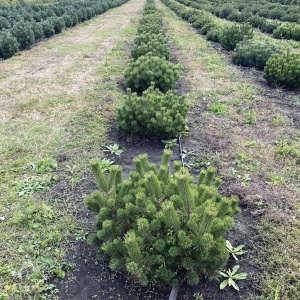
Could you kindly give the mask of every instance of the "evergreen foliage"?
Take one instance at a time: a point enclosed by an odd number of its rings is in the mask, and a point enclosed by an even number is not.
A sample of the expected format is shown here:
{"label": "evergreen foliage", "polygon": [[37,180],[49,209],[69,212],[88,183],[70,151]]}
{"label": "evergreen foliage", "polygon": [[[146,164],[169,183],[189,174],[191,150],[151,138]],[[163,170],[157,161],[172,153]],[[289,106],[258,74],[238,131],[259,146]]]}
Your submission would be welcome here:
{"label": "evergreen foliage", "polygon": [[168,48],[166,43],[162,43],[161,39],[159,39],[153,38],[152,40],[146,43],[142,43],[142,44],[133,48],[131,54],[133,59],[135,60],[139,57],[147,54],[151,52],[153,56],[157,56],[161,58],[166,58],[164,59],[169,60],[170,54],[170,52]]}
{"label": "evergreen foliage", "polygon": [[7,31],[2,31],[0,34],[0,59],[6,59],[12,56],[16,53],[17,53],[19,48],[19,44],[16,38],[13,36],[12,35],[10,31],[6,30]]}
{"label": "evergreen foliage", "polygon": [[45,22],[41,22],[41,24],[43,28],[43,30],[44,36],[48,38],[54,35],[55,34],[54,25],[53,26],[52,22],[44,21]]}
{"label": "evergreen foliage", "polygon": [[230,51],[234,50],[237,44],[244,39],[249,39],[253,38],[253,29],[249,24],[245,24],[239,25],[235,24],[230,26],[224,27],[221,33],[220,38],[220,42],[221,44],[226,50]]}
{"label": "evergreen foliage", "polygon": [[[64,28],[74,26],[78,23],[82,22],[106,11],[107,9],[118,6],[129,0],[113,0],[109,1],[105,0],[99,2],[99,0],[65,0],[63,1],[57,1],[53,3],[21,3],[17,5],[13,5],[0,7],[0,33],[3,39],[12,41],[11,37],[4,33],[7,29],[10,30],[12,37],[15,37],[18,43],[19,50],[26,49],[33,45],[37,41],[44,36],[46,37],[50,37],[56,33],[61,32]],[[1,44],[5,45],[6,49],[0,49],[2,57],[8,58],[6,54],[10,53],[14,54],[13,47],[11,42],[2,42]],[[4,34],[7,37],[3,38]]]}
{"label": "evergreen foliage", "polygon": [[126,98],[122,105],[117,112],[117,120],[120,128],[127,131],[144,135],[152,135],[164,138],[176,137],[185,129],[186,119],[186,115],[188,110],[188,106],[184,98],[176,96],[173,91],[169,91],[165,94],[164,94],[152,86],[145,91],[141,97],[138,97],[136,93],[132,94],[130,89],[128,89]]}
{"label": "evergreen foliage", "polygon": [[220,42],[220,37],[222,30],[220,27],[212,27],[207,33],[207,39],[212,41],[215,42]]}
{"label": "evergreen foliage", "polygon": [[19,44],[19,47],[21,50],[29,48],[35,41],[35,38],[33,30],[31,28],[30,23],[20,22],[19,22],[11,28],[12,35],[16,38]]}
{"label": "evergreen foliage", "polygon": [[160,89],[161,91],[165,92],[168,90],[173,88],[175,84],[179,77],[179,66],[172,64],[164,58],[161,58],[157,56],[152,56],[151,52],[146,55],[141,56],[135,61],[129,63],[125,72],[125,78],[126,86],[130,88],[134,91],[141,92],[147,89],[153,83],[155,87]]}
{"label": "evergreen foliage", "polygon": [[197,284],[201,274],[211,277],[224,267],[229,256],[223,236],[234,225],[233,216],[240,211],[237,205],[238,201],[236,197],[226,198],[217,193],[217,189],[221,182],[218,178],[214,180],[215,169],[211,167],[207,170],[200,173],[197,184],[185,168],[181,168],[181,163],[177,161],[174,165],[174,175],[170,175],[170,158],[172,154],[172,150],[165,150],[159,170],[154,164],[149,164],[147,155],[143,154],[134,159],[136,170],[131,172],[128,180],[122,180],[122,168],[118,166],[111,166],[108,179],[101,169],[99,161],[95,160],[91,162],[93,171],[100,191],[94,191],[91,196],[84,199],[85,207],[97,214],[96,228],[97,232],[93,240],[99,247],[101,252],[110,262],[110,267],[115,270],[125,270],[143,285],[150,283],[171,286],[178,284],[177,274],[182,273],[182,280],[192,284]]}
{"label": "evergreen foliage", "polygon": [[238,65],[241,65],[247,67],[254,67],[258,69],[262,69],[265,67],[266,63],[272,54],[282,52],[280,48],[271,43],[267,41],[260,42],[253,40],[245,40],[239,43],[238,43],[234,51],[233,56],[233,62]]}
{"label": "evergreen foliage", "polygon": [[287,39],[292,39],[298,41],[300,41],[300,25],[295,24],[291,23],[286,23],[288,24],[283,24],[275,29],[273,32],[273,36],[278,39],[284,38]]}
{"label": "evergreen foliage", "polygon": [[263,76],[271,85],[276,86],[284,87],[293,89],[300,86],[300,53],[291,53],[288,51],[280,55],[277,53],[272,55],[268,61],[267,61]]}

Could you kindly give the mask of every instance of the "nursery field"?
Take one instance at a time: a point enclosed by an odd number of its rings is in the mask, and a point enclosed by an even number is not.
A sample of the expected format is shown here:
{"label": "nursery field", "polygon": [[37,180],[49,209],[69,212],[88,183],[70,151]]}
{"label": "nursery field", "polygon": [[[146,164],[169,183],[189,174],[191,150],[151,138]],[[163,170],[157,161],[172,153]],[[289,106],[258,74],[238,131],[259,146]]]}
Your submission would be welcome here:
{"label": "nursery field", "polygon": [[[57,19],[66,21],[73,16],[77,21],[48,37],[40,36],[22,51],[21,42],[13,25],[3,21],[9,13],[0,14],[0,24],[8,24],[6,28],[0,28],[0,146],[0,299],[168,299],[171,289],[179,288],[177,299],[224,299],[298,300],[300,292],[300,203],[300,81],[299,39],[284,36],[282,28],[280,39],[260,26],[235,24],[250,16],[240,0],[224,2],[207,0],[145,0],[113,1],[110,7],[93,0],[89,1],[96,13],[78,22],[81,12],[75,13],[80,1],[75,0],[49,4],[49,16],[42,21],[20,19],[31,30],[41,21],[53,27]],[[287,3],[289,14],[280,13],[282,4],[265,1],[269,11],[256,13],[263,10],[256,1],[251,1],[250,10],[268,28],[269,23],[278,22],[278,28],[287,23],[297,26],[298,2]],[[15,45],[12,52],[4,45],[8,40]],[[26,6],[30,12],[34,6]]]}

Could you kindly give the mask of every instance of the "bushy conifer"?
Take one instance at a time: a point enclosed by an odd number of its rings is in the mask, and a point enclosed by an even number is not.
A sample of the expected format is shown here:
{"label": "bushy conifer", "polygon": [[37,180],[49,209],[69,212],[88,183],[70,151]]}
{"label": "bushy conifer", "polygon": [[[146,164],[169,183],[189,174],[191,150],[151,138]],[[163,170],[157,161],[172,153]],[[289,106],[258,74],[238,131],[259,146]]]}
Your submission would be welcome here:
{"label": "bushy conifer", "polygon": [[212,277],[223,268],[227,261],[229,256],[223,236],[233,227],[234,222],[232,217],[239,212],[237,197],[226,198],[217,193],[217,189],[222,180],[214,177],[216,170],[211,167],[206,171],[201,171],[196,184],[185,168],[181,168],[181,162],[174,162],[174,176],[170,172],[170,158],[173,152],[165,149],[161,164],[159,168],[149,162],[146,154],[141,155],[134,159],[136,170],[131,172],[129,180],[123,180],[121,166],[112,166],[107,179],[101,168],[98,160],[92,160],[92,167],[99,189],[84,199],[85,206],[97,215],[96,226],[97,232],[93,240],[99,246],[100,252],[109,260],[111,269],[126,271],[143,285],[151,283],[167,287],[176,285],[178,281],[178,274],[182,274],[182,281],[186,281],[190,284],[197,284],[201,275]]}

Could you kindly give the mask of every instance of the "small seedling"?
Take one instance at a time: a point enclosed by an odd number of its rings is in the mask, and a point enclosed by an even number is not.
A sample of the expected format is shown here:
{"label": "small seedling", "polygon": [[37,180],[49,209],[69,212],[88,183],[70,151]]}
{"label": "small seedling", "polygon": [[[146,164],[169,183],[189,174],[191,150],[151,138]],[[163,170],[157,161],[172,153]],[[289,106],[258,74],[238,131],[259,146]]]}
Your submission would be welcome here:
{"label": "small seedling", "polygon": [[178,146],[178,140],[176,139],[172,139],[168,140],[162,140],[162,141],[165,145],[165,149],[169,149],[173,147]]}
{"label": "small seedling", "polygon": [[106,146],[106,150],[103,151],[108,151],[112,154],[119,156],[122,154],[123,150],[122,150],[118,147],[121,147],[117,144],[113,144]]}
{"label": "small seedling", "polygon": [[104,170],[104,172],[108,171],[111,165],[114,164],[114,161],[109,159],[103,158],[100,162],[100,166],[103,172]]}
{"label": "small seedling", "polygon": [[231,271],[230,268],[226,273],[222,272],[219,271],[219,274],[228,279],[226,279],[220,284],[220,288],[221,290],[225,288],[227,286],[231,286],[238,291],[239,291],[239,288],[235,281],[236,280],[242,280],[247,278],[247,273],[236,273],[237,271],[240,267],[241,266],[237,265],[233,267]]}
{"label": "small seedling", "polygon": [[250,110],[246,115],[245,113],[245,124],[249,124],[252,125],[257,124],[257,121],[256,114],[254,110]]}
{"label": "small seedling", "polygon": [[235,249],[230,242],[231,241],[226,240],[226,247],[228,252],[232,255],[235,260],[238,260],[237,255],[241,255],[245,253],[247,251],[243,250],[241,249],[243,249],[245,245],[242,244],[238,246]]}
{"label": "small seedling", "polygon": [[75,170],[77,167],[76,165],[66,165],[66,171],[72,175],[74,174]]}

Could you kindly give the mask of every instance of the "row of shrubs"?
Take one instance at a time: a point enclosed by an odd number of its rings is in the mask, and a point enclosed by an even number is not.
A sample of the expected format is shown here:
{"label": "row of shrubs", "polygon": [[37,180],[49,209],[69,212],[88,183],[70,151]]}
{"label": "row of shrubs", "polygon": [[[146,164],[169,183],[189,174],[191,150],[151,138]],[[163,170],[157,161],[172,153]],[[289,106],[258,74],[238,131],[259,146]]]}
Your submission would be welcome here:
{"label": "row of shrubs", "polygon": [[277,39],[286,39],[300,41],[300,25],[293,23],[282,23],[279,21],[268,20],[258,14],[254,14],[246,10],[241,12],[229,4],[221,5],[223,2],[219,6],[212,10],[210,6],[207,6],[208,0],[175,0],[178,2],[186,6],[207,11],[216,15],[217,17],[240,23],[249,23],[252,27],[257,28],[261,31],[267,33],[273,34],[273,37]]}
{"label": "row of shrubs", "polygon": [[[27,49],[38,41],[43,38],[48,38],[59,33],[63,30],[74,26],[104,12],[113,7],[119,6],[128,0],[119,0],[105,1],[89,0],[87,1],[64,1],[51,4],[29,4],[22,6],[11,7],[9,6],[4,9],[0,10],[0,59],[6,59],[12,56],[16,53],[21,50]],[[40,18],[35,17],[39,14]]]}
{"label": "row of shrubs", "polygon": [[289,88],[296,88],[300,86],[300,53],[296,53],[284,52],[280,46],[267,41],[261,41],[253,40],[253,28],[248,24],[235,24],[222,27],[218,24],[214,22],[206,12],[202,10],[198,10],[189,8],[172,0],[161,0],[181,17],[191,23],[193,27],[200,29],[201,33],[207,35],[207,39],[216,42],[220,42],[224,49],[229,51],[233,51],[233,61],[235,64],[264,70],[263,76],[271,85]]}
{"label": "row of shrubs", "polygon": [[117,119],[120,129],[143,135],[150,135],[165,138],[178,136],[185,128],[188,106],[184,97],[178,96],[172,89],[179,77],[179,66],[173,64],[169,61],[170,57],[170,53],[165,33],[162,28],[162,22],[158,13],[152,0],[148,0],[144,10],[144,15],[139,25],[137,35],[135,38],[132,53],[132,59],[125,71],[125,81],[127,88],[127,95],[122,105],[117,111]]}
{"label": "row of shrubs", "polygon": [[[134,159],[135,170],[131,172],[128,180],[123,179],[121,166],[111,166],[108,179],[98,160],[93,160],[91,164],[100,191],[94,191],[91,196],[84,199],[85,206],[97,215],[96,224],[97,233],[93,237],[94,243],[99,246],[100,253],[108,260],[111,268],[117,271],[127,271],[131,277],[142,285],[157,285],[167,288],[186,282],[190,284],[197,284],[202,276],[213,277],[224,267],[229,257],[224,236],[234,225],[233,216],[239,212],[237,197],[226,198],[217,193],[217,189],[221,182],[219,178],[214,178],[216,170],[212,167],[201,172],[196,183],[193,177],[189,175],[188,169],[182,167],[181,161],[174,161],[174,175],[170,171],[171,150],[165,149],[159,168],[149,162],[147,154],[142,154]],[[183,97],[177,97],[171,89],[178,78],[178,68],[169,62],[170,55],[165,34],[153,0],[147,0],[143,18],[140,23],[132,52],[132,59],[125,73],[126,84],[129,88],[128,95],[122,105],[118,110],[117,117],[120,127],[128,131],[161,136],[177,136],[184,127],[187,105]],[[131,89],[143,94],[139,97],[136,92],[131,93]],[[172,292],[169,299],[176,299]]]}
{"label": "row of shrubs", "polygon": [[247,3],[243,0],[234,0],[230,1],[218,0],[200,0],[204,4],[209,4],[212,8],[214,14],[221,17],[225,11],[227,16],[232,15],[240,15],[244,16],[251,15],[256,15],[265,19],[269,19],[278,20],[286,22],[293,22],[300,23],[300,12],[299,1],[297,4],[295,0],[291,1],[286,1],[286,0],[282,3],[273,3],[276,1],[271,2],[267,0],[258,1],[254,0],[247,0]]}

